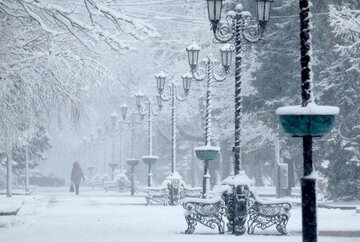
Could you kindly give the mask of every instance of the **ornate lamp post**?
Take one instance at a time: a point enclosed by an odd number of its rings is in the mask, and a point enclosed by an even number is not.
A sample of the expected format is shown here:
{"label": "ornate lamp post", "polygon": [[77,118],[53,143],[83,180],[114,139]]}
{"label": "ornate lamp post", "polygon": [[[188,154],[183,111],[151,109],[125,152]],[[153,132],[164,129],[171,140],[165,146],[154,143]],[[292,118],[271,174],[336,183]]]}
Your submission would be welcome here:
{"label": "ornate lamp post", "polygon": [[[251,23],[252,18],[250,12],[244,11],[241,4],[236,5],[235,13],[231,11],[226,17],[226,22],[220,23],[223,0],[207,0],[208,13],[215,39],[220,42],[225,43],[232,41],[234,41],[235,47],[235,140],[233,149],[235,154],[234,161],[234,171],[235,175],[239,174],[241,169],[241,155],[240,151],[241,137],[241,108],[242,104],[241,87],[241,60],[242,62],[241,50],[245,48],[244,44],[255,43],[263,39],[263,34],[266,24],[269,20],[270,11],[270,7],[273,0],[257,0],[257,14],[258,26],[254,27]],[[226,52],[224,48],[222,54],[225,58],[229,60],[228,65],[231,63],[230,59],[226,58]]]}
{"label": "ornate lamp post", "polygon": [[[141,123],[141,121],[137,120],[136,117],[136,113],[134,112],[131,113],[130,121],[126,121],[127,113],[128,113],[128,109],[127,105],[123,104],[121,107],[122,121],[123,124],[127,124],[130,125],[131,129],[131,148],[130,150],[131,154],[131,158],[130,158],[126,160],[127,164],[131,167],[131,175],[130,179],[131,185],[131,195],[132,197],[135,193],[135,166],[137,166],[139,162],[139,160],[135,158],[134,150],[135,146],[135,126],[137,123]],[[122,161],[123,159],[123,149],[122,151]]]}
{"label": "ornate lamp post", "polygon": [[98,151],[102,141],[102,134],[103,130],[101,126],[97,127],[97,144],[95,148],[95,152],[96,166],[97,172],[99,175],[100,171],[100,161]]}
{"label": "ornate lamp post", "polygon": [[[167,101],[171,100],[172,120],[172,156],[171,169],[171,173],[166,179],[171,185],[175,179],[182,181],[182,177],[176,172],[176,101],[185,101],[188,94],[190,90],[191,86],[192,74],[186,74],[182,76],[182,79],[184,94],[183,96],[178,93],[178,88],[175,84],[175,80],[171,82],[171,86],[167,86],[168,88],[168,93],[164,93],[166,79],[166,75],[162,72],[155,76],[157,85],[158,91],[160,95],[158,101],[159,107],[162,107],[162,101]],[[170,205],[174,205],[178,202],[175,197],[173,189],[171,189],[170,196]]]}
{"label": "ornate lamp post", "polygon": [[331,106],[319,106],[315,104],[313,92],[313,84],[311,68],[311,35],[310,31],[311,27],[311,23],[310,4],[309,0],[300,0],[300,16],[301,60],[301,93],[302,101],[301,106],[290,106],[278,108],[276,112],[280,118],[280,122],[286,133],[294,137],[302,137],[303,141],[303,159],[304,175],[301,180],[302,206],[302,233],[304,242],[317,242],[317,212],[316,189],[316,175],[312,158],[312,143],[313,137],[321,137],[331,130],[335,117],[339,112],[339,108]]}
{"label": "ornate lamp post", "polygon": [[118,165],[115,161],[115,130],[117,119],[117,115],[115,111],[113,111],[113,112],[110,116],[112,127],[111,131],[112,141],[112,156],[111,163],[109,163],[110,168],[111,166],[112,172],[112,181],[114,178],[114,170]]}
{"label": "ornate lamp post", "polygon": [[[219,152],[219,148],[211,145],[211,122],[212,118],[211,113],[211,106],[212,92],[213,80],[220,82],[226,79],[225,75],[219,75],[214,71],[214,67],[218,66],[218,62],[209,53],[208,57],[201,62],[199,67],[198,63],[199,53],[201,48],[193,41],[191,45],[186,48],[188,55],[188,60],[191,71],[193,78],[197,81],[202,81],[206,80],[206,99],[205,132],[205,147],[199,147],[195,148],[196,155],[200,160],[204,160],[203,190],[203,197],[206,197],[207,191],[211,190],[210,189],[210,184],[209,161],[217,158]],[[225,48],[221,48],[222,58],[223,69],[226,73],[230,67],[232,56],[232,50]]]}
{"label": "ornate lamp post", "polygon": [[[234,154],[234,176],[223,181],[237,187],[234,195],[230,196],[226,200],[229,212],[229,226],[235,234],[243,234],[246,230],[244,225],[246,221],[249,191],[248,182],[249,180],[244,171],[242,171],[241,160],[241,110],[242,106],[241,83],[241,63],[242,59],[241,50],[245,49],[247,44],[255,43],[263,39],[263,34],[265,26],[269,19],[272,0],[257,0],[257,17],[258,25],[255,27],[252,23],[252,18],[250,12],[244,11],[241,4],[236,4],[235,12],[231,11],[226,15],[225,22],[220,22],[223,0],[207,0],[208,15],[213,33],[216,40],[223,43],[232,42],[235,46],[223,51],[223,55],[230,54],[230,49],[235,48],[235,125],[234,144],[233,148]],[[243,183],[240,187],[238,182],[239,178]]]}
{"label": "ornate lamp post", "polygon": [[107,141],[106,143],[107,139],[106,141],[107,136],[106,136],[109,130],[109,124],[106,122],[104,122],[104,129],[103,129],[101,141],[103,142],[103,175],[107,174],[106,173],[106,166],[107,156],[106,158],[107,152]]}
{"label": "ornate lamp post", "polygon": [[[152,137],[152,125],[153,117],[158,115],[159,114],[152,109],[152,105],[150,99],[142,93],[138,92],[135,96],[136,100],[136,104],[139,112],[144,117],[147,113],[148,123],[148,155],[142,157],[143,162],[148,165],[148,187],[151,187],[152,183],[152,174],[151,167],[157,162],[158,158],[158,156],[154,156],[152,153],[152,146],[153,142]],[[159,109],[162,107],[162,104],[160,96],[157,96],[158,103]],[[144,103],[144,98],[146,98],[146,100]]]}

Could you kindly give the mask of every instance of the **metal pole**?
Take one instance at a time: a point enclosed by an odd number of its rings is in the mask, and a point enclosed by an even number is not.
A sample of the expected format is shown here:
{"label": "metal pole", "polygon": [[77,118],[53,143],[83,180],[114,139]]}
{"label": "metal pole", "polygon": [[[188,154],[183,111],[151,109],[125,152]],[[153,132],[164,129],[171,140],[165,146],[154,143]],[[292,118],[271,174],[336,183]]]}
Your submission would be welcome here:
{"label": "metal pole", "polygon": [[174,83],[172,83],[171,90],[172,108],[172,158],[171,171],[173,174],[176,170],[176,105],[175,88],[176,88]]}
{"label": "metal pole", "polygon": [[276,198],[280,198],[281,194],[280,177],[280,146],[279,137],[277,136],[275,136],[275,165],[274,169],[275,173],[275,180],[276,194]]}
{"label": "metal pole", "polygon": [[242,59],[241,55],[242,37],[241,39],[243,29],[244,21],[242,16],[240,12],[236,13],[235,28],[235,54],[236,52],[235,59],[235,127],[234,156],[234,171],[235,175],[239,174],[241,169],[241,140],[241,111],[242,107],[241,84],[241,63]]}
{"label": "metal pole", "polygon": [[104,160],[103,161],[103,172],[105,175],[106,171],[106,140],[104,136],[103,152],[103,156]]}
{"label": "metal pole", "polygon": [[[148,151],[150,157],[152,154],[152,115],[151,104],[149,100],[148,105]],[[152,177],[151,164],[149,164],[148,167],[148,187],[151,187],[152,183]]]}
{"label": "metal pole", "polygon": [[[207,78],[206,104],[206,116],[205,121],[206,119],[205,130],[205,146],[211,145],[211,92],[211,84],[213,73],[213,65],[212,61],[209,57],[207,63],[207,74],[206,78]],[[204,163],[203,188],[203,192],[202,196],[205,198],[207,194],[207,193],[210,189],[210,176],[211,178],[209,171],[209,160],[205,160]]]}
{"label": "metal pole", "polygon": [[131,127],[131,157],[134,158],[134,152],[135,142],[134,144],[135,140],[135,122],[136,122],[135,120],[136,116],[135,118],[135,113],[132,114]]}
{"label": "metal pole", "polygon": [[131,168],[131,196],[134,196],[135,192],[135,172],[134,165],[132,165]]}
{"label": "metal pole", "polygon": [[[317,242],[317,212],[316,189],[316,178],[314,175],[314,170],[312,158],[312,136],[304,136],[303,141],[304,175],[305,176],[301,179],[302,199],[302,211],[303,241],[306,242]],[[311,39],[310,28],[311,24],[310,5],[308,0],[299,0],[300,14],[300,27],[301,31],[300,35],[301,41],[301,86],[302,106],[304,107],[313,101],[312,87],[311,64],[310,62],[311,58],[310,54],[311,52]]]}
{"label": "metal pole", "polygon": [[151,104],[149,100],[148,107],[148,150],[150,157],[152,154],[152,115]]}
{"label": "metal pole", "polygon": [[148,167],[148,187],[151,187],[152,183],[152,177],[151,164],[149,164]]}
{"label": "metal pole", "polygon": [[89,142],[88,145],[88,159],[86,165],[87,163],[87,167],[91,165],[91,142]]}
{"label": "metal pole", "polygon": [[120,129],[120,153],[121,151],[120,160],[121,158],[120,165],[121,173],[124,173],[124,169],[123,165],[124,161],[123,143],[123,122],[121,122],[120,125],[121,126]]}
{"label": "metal pole", "polygon": [[191,165],[191,178],[192,176],[191,182],[191,186],[194,187],[195,187],[195,178],[196,180],[195,175],[196,175],[195,172],[196,169],[194,159],[194,144],[192,144],[192,148],[191,151],[192,149]]}
{"label": "metal pole", "polygon": [[115,137],[114,132],[115,132],[113,128],[112,133],[112,163],[116,162],[115,161]]}

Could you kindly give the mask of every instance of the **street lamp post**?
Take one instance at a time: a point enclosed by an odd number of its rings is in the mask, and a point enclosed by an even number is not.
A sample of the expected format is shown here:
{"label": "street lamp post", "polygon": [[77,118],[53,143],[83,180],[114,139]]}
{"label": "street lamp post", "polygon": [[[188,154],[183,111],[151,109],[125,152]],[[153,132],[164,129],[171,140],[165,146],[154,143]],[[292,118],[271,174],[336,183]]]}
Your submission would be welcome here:
{"label": "street lamp post", "polygon": [[226,17],[226,22],[219,22],[221,19],[221,13],[223,0],[207,0],[207,4],[210,22],[211,22],[213,33],[216,40],[223,43],[234,41],[235,47],[235,138],[233,150],[234,152],[234,171],[235,175],[238,175],[242,169],[241,164],[241,154],[240,150],[241,138],[241,111],[242,105],[241,84],[241,64],[242,60],[241,51],[244,47],[244,40],[248,43],[255,43],[263,39],[263,33],[265,29],[265,26],[269,19],[271,4],[274,0],[257,0],[257,13],[258,27],[251,26],[251,22],[252,18],[250,12],[243,10],[242,4],[237,4],[235,13],[229,13]]}
{"label": "street lamp post", "polygon": [[[131,145],[130,152],[131,158],[130,158],[126,160],[127,164],[131,167],[131,173],[130,177],[131,189],[131,196],[134,196],[135,192],[135,168],[138,164],[139,160],[135,158],[135,126],[137,123],[141,123],[141,121],[137,120],[136,117],[136,113],[132,111],[131,115],[130,120],[126,121],[126,118],[128,113],[128,109],[127,105],[124,104],[121,106],[122,124],[127,124],[130,125],[131,129]],[[122,146],[122,159],[123,161],[123,145]],[[123,128],[123,125],[122,126],[121,128]],[[121,141],[122,144],[124,143]]]}
{"label": "street lamp post", "polygon": [[[152,172],[151,167],[157,162],[158,158],[158,156],[154,156],[152,152],[153,139],[152,134],[152,124],[153,118],[154,116],[158,116],[159,113],[155,112],[152,108],[152,105],[150,99],[142,93],[140,92],[139,92],[135,95],[137,107],[140,114],[143,116],[147,115],[148,121],[148,155],[142,157],[143,162],[148,165],[148,187],[151,187],[152,183]],[[160,96],[157,96],[158,104],[160,110],[162,106],[162,104]],[[143,100],[145,97],[146,98],[145,105]]]}
{"label": "street lamp post", "polygon": [[115,131],[117,119],[117,115],[115,111],[112,111],[114,112],[110,115],[111,123],[111,129],[112,147],[112,154],[111,163],[109,163],[110,168],[111,166],[112,172],[112,180],[114,180],[114,172],[115,168],[119,165],[115,162]]}
{"label": "street lamp post", "polygon": [[[242,56],[241,50],[245,48],[247,44],[255,43],[263,39],[263,34],[265,26],[269,19],[272,0],[256,0],[257,4],[257,17],[258,23],[256,27],[252,25],[252,18],[250,12],[244,11],[242,4],[237,4],[235,10],[228,13],[224,22],[220,22],[221,18],[221,13],[224,0],[207,0],[208,15],[213,33],[216,40],[223,43],[234,42],[234,47],[228,48],[228,52],[223,52],[224,55],[232,53],[230,51],[234,48],[235,50],[235,122],[234,144],[233,148],[234,154],[234,176],[227,179],[224,182],[235,187],[233,194],[225,199],[227,204],[228,210],[229,228],[232,228],[232,232],[238,235],[245,233],[246,230],[245,225],[248,211],[249,179],[242,170],[241,157],[241,110],[242,106],[241,83],[241,70]],[[242,184],[238,183],[236,177],[241,178]]]}
{"label": "street lamp post", "polygon": [[[168,93],[164,93],[166,79],[166,75],[162,72],[155,76],[156,80],[158,91],[160,95],[158,101],[159,107],[162,107],[162,101],[171,101],[171,107],[172,113],[171,111],[172,121],[172,153],[171,170],[171,174],[166,178],[169,182],[170,186],[172,186],[173,180],[182,180],[181,176],[176,172],[176,101],[185,101],[189,93],[191,86],[192,75],[188,73],[182,76],[182,82],[183,86],[184,94],[183,96],[178,93],[178,88],[175,84],[175,80],[171,82],[171,86],[167,86],[168,88]],[[170,205],[174,205],[178,202],[176,197],[174,189],[170,189]]]}
{"label": "street lamp post", "polygon": [[100,127],[97,127],[97,144],[95,148],[95,152],[96,166],[97,174],[101,173],[100,172],[100,161],[98,152],[102,141],[101,138],[102,140],[102,131],[103,133],[102,127],[98,126]]}
{"label": "street lamp post", "polygon": [[212,94],[213,80],[220,82],[225,80],[226,78],[225,74],[227,72],[231,62],[232,51],[227,48],[221,48],[222,57],[224,54],[226,58],[222,58],[223,69],[225,73],[223,75],[218,75],[214,69],[218,63],[210,53],[207,58],[200,63],[201,67],[199,67],[198,62],[199,53],[201,48],[196,44],[195,39],[191,45],[186,48],[188,55],[188,60],[191,71],[193,78],[197,81],[202,81],[206,80],[206,104],[205,127],[205,147],[207,148],[201,147],[195,148],[195,151],[198,158],[204,160],[203,188],[203,192],[202,193],[203,197],[206,197],[207,193],[210,189],[210,180],[209,165],[209,161],[215,159],[218,155],[219,151],[218,147],[211,146],[211,125],[212,117],[211,113],[212,111],[211,106]]}
{"label": "street lamp post", "polygon": [[301,66],[301,92],[302,102],[300,106],[291,106],[278,108],[276,112],[279,115],[281,124],[285,132],[294,137],[302,137],[303,143],[303,173],[304,175],[301,179],[302,209],[302,236],[304,242],[317,242],[317,211],[316,188],[316,180],[317,180],[312,157],[312,147],[313,137],[320,137],[331,131],[335,117],[339,112],[339,108],[331,106],[319,106],[315,104],[313,89],[313,83],[311,65],[311,25],[311,18],[310,7],[311,5],[309,0],[299,0],[300,14],[300,44],[301,56],[300,60]]}

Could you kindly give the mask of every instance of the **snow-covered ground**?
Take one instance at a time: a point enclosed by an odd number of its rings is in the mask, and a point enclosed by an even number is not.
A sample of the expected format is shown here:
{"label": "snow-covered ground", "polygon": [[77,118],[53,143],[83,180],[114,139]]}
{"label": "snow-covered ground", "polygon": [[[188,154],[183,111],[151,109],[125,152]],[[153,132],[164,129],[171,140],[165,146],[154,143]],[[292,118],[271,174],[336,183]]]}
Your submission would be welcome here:
{"label": "snow-covered ground", "polygon": [[[132,242],[136,241],[157,242],[182,242],[255,241],[279,241],[283,242],[290,241],[301,241],[301,214],[300,207],[294,206],[288,226],[289,236],[281,236],[273,229],[264,231],[254,230],[266,235],[245,235],[238,237],[228,233],[224,235],[218,234],[216,229],[212,230],[201,225],[197,226],[194,235],[185,235],[186,224],[183,214],[183,209],[180,205],[174,207],[157,205],[145,206],[145,200],[142,196],[131,197],[126,194],[108,193],[100,191],[82,190],[79,196],[68,193],[66,188],[53,190],[47,189],[39,190],[28,196],[24,197],[25,202],[17,216],[0,216],[0,241],[13,242],[72,242],[113,241]],[[320,235],[319,241],[325,242],[332,241],[360,241],[360,215],[353,210],[327,209],[319,209],[318,220]],[[5,204],[6,198],[0,196],[0,207]],[[19,204],[19,196],[14,199]]]}

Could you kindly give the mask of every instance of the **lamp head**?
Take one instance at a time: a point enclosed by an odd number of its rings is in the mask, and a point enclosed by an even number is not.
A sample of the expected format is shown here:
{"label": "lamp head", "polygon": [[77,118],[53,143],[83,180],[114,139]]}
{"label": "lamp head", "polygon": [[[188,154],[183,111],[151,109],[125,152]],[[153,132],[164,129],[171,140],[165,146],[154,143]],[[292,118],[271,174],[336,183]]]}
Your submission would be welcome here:
{"label": "lamp head", "polygon": [[135,94],[136,104],[138,109],[140,109],[141,105],[143,102],[144,94],[140,91],[139,91]]}
{"label": "lamp head", "polygon": [[114,129],[116,125],[117,117],[117,115],[115,111],[113,111],[113,112],[110,116],[112,127]]}
{"label": "lamp head", "polygon": [[210,21],[212,26],[212,29],[215,33],[218,24],[221,18],[221,14],[224,0],[207,0],[207,5],[209,21]]}
{"label": "lamp head", "polygon": [[122,104],[120,108],[121,110],[122,119],[125,120],[127,115],[128,108],[126,104]]}
{"label": "lamp head", "polygon": [[160,95],[163,91],[165,87],[166,75],[165,73],[161,71],[159,74],[155,75],[156,82],[158,91]]}
{"label": "lamp head", "polygon": [[221,55],[221,59],[223,67],[226,73],[229,69],[231,65],[232,61],[232,57],[233,49],[231,45],[229,44],[227,44],[220,48]]}
{"label": "lamp head", "polygon": [[188,60],[191,70],[194,70],[196,67],[198,63],[198,61],[199,53],[201,49],[197,44],[195,40],[193,40],[193,41],[186,49],[188,56]]}
{"label": "lamp head", "polygon": [[184,91],[186,95],[189,93],[191,87],[192,75],[189,73],[187,73],[182,76],[183,86]]}

